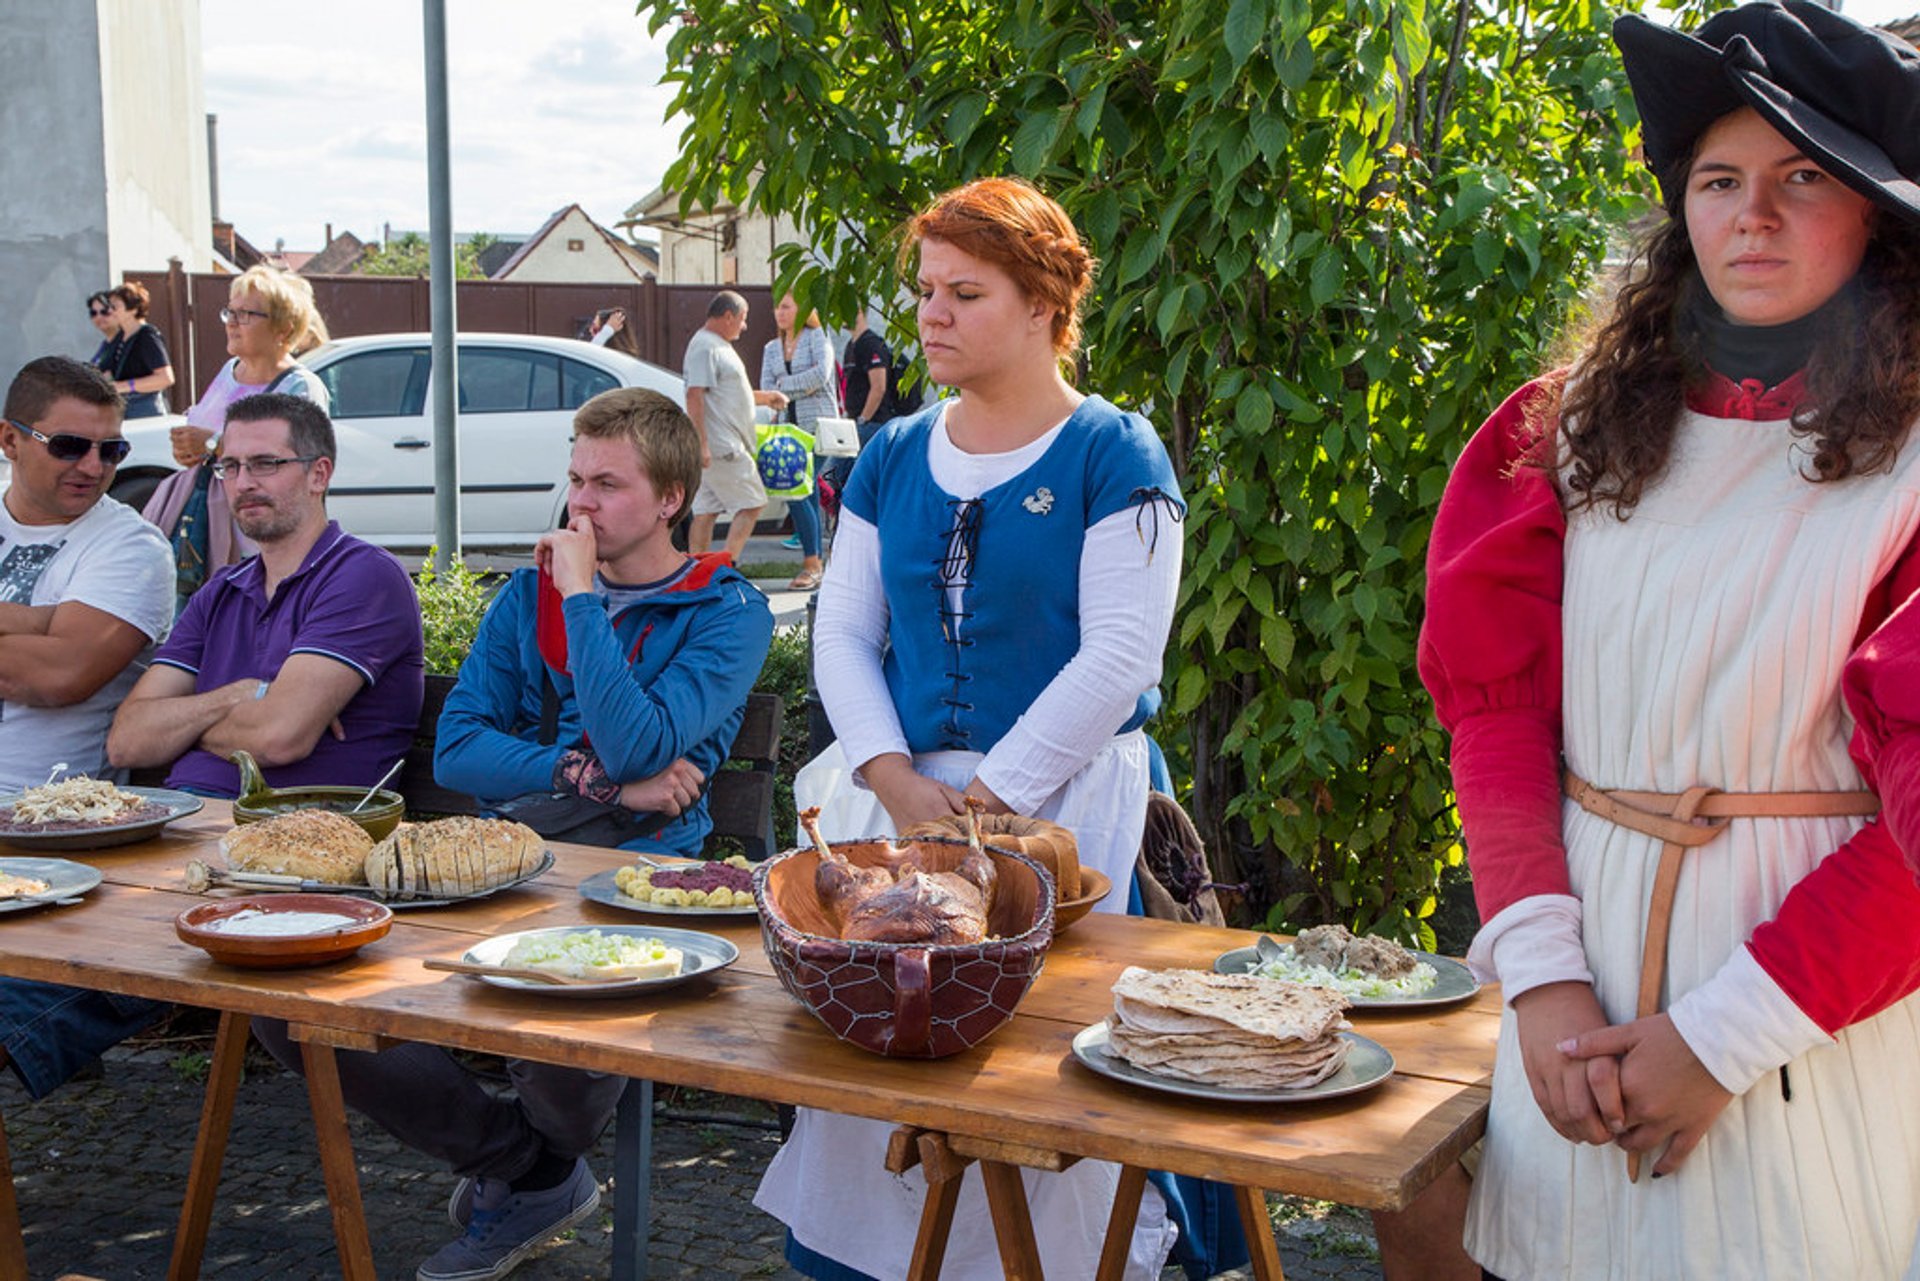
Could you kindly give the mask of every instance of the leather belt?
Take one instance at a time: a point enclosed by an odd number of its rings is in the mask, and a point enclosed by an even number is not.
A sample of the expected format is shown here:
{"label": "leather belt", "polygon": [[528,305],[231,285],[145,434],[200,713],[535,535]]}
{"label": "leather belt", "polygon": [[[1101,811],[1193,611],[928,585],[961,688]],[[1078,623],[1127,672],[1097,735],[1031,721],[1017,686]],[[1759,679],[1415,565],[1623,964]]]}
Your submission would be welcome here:
{"label": "leather belt", "polygon": [[[1734,818],[1874,816],[1881,806],[1872,791],[1733,793],[1700,784],[1676,794],[1616,789],[1603,791],[1568,771],[1563,776],[1564,793],[1591,814],[1663,842],[1649,905],[1635,1016],[1643,1019],[1659,1011],[1677,884],[1685,851],[1713,842]],[[1641,1154],[1628,1154],[1629,1178],[1637,1180]]]}

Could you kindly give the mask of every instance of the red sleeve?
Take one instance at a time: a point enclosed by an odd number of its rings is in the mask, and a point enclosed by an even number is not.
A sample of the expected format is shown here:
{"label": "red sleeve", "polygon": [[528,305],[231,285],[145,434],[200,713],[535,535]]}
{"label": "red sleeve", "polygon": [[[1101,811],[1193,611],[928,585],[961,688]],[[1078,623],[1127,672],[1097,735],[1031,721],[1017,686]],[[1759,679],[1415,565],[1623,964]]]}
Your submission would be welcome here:
{"label": "red sleeve", "polygon": [[1757,962],[1801,1010],[1830,1034],[1865,1019],[1920,988],[1920,888],[1915,881],[1915,853],[1920,851],[1920,601],[1920,540],[1915,541],[1873,592],[1859,631],[1863,637],[1843,672],[1843,695],[1857,724],[1850,751],[1881,800],[1882,812],[1792,889],[1775,919],[1756,929],[1749,945]]}
{"label": "red sleeve", "polygon": [[1571,894],[1560,827],[1561,601],[1565,518],[1547,473],[1522,462],[1529,445],[1528,403],[1550,390],[1537,380],[1510,396],[1470,441],[1451,474],[1436,517],[1428,554],[1426,612],[1419,643],[1419,672],[1452,739],[1451,765],[1481,919],[1486,922],[1510,904],[1534,895]]}

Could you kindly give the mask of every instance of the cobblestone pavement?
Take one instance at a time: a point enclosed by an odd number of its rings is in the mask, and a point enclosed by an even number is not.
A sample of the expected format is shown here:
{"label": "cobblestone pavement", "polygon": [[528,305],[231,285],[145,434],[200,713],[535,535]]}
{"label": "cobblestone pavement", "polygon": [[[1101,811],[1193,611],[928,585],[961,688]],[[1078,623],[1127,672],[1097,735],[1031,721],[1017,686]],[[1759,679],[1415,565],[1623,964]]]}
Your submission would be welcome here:
{"label": "cobblestone pavement", "polygon": [[[28,1101],[12,1073],[1,1073],[0,1090],[33,1280],[74,1272],[111,1281],[163,1278],[201,1104],[200,1055],[139,1043],[109,1053],[103,1078],[73,1082],[39,1104]],[[769,1110],[756,1102],[708,1095],[682,1095],[662,1089],[657,1106],[651,1275],[660,1278],[798,1278],[781,1260],[781,1225],[751,1206],[752,1193],[778,1142]],[[236,1111],[203,1273],[211,1281],[293,1281],[339,1275],[303,1083],[274,1066],[250,1063]],[[352,1130],[375,1262],[380,1278],[411,1278],[416,1264],[454,1234],[444,1209],[452,1178],[357,1117]],[[1380,1276],[1363,1216],[1302,1202],[1278,1202],[1282,1257],[1289,1281],[1357,1281]],[[525,1281],[577,1281],[608,1276],[613,1192],[608,1191],[597,1220],[569,1234],[514,1274]],[[611,1169],[612,1127],[591,1159],[603,1178]]]}

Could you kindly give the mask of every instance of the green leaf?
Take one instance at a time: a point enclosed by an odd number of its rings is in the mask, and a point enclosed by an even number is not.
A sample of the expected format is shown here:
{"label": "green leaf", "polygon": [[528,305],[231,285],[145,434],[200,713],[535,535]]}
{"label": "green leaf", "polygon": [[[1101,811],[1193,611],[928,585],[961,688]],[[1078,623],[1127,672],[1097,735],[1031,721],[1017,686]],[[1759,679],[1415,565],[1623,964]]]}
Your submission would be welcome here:
{"label": "green leaf", "polygon": [[1264,35],[1266,24],[1266,6],[1263,0],[1230,0],[1224,20],[1223,35],[1225,48],[1235,67],[1245,63]]}
{"label": "green leaf", "polygon": [[1333,252],[1326,252],[1316,258],[1311,268],[1309,297],[1311,305],[1317,308],[1323,306],[1339,293],[1344,281],[1345,265],[1340,255]]}
{"label": "green leaf", "polygon": [[948,111],[945,123],[945,132],[948,140],[955,146],[965,145],[979,123],[988,105],[988,97],[979,91],[969,91],[959,96]]}
{"label": "green leaf", "polygon": [[1238,395],[1235,404],[1235,421],[1240,431],[1250,434],[1261,434],[1272,430],[1274,423],[1274,402],[1265,387],[1256,383],[1249,386]]}
{"label": "green leaf", "polygon": [[1036,175],[1044,165],[1059,135],[1064,119],[1064,109],[1037,110],[1027,118],[1015,133],[1010,150],[1010,157],[1014,171],[1027,176]]}

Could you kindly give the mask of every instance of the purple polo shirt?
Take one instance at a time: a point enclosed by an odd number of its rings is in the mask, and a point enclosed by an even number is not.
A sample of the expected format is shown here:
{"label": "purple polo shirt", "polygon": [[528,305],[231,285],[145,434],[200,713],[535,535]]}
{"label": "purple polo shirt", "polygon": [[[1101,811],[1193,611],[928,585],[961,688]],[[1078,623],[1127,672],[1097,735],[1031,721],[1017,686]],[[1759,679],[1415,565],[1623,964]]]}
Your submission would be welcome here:
{"label": "purple polo shirt", "polygon": [[[331,520],[298,569],[281,582],[270,602],[264,592],[264,569],[257,555],[217,574],[192,597],[153,661],[195,674],[195,692],[205,692],[241,679],[273,679],[291,654],[317,654],[357,670],[365,684],[340,713],[344,741],[325,731],[305,761],[263,771],[270,785],[335,784],[373,785],[410,747],[422,706],[424,676],[421,618],[411,579],[390,553],[347,534]],[[238,794],[238,767],[204,750],[193,749],[175,763],[167,785],[192,787],[227,796]]]}

